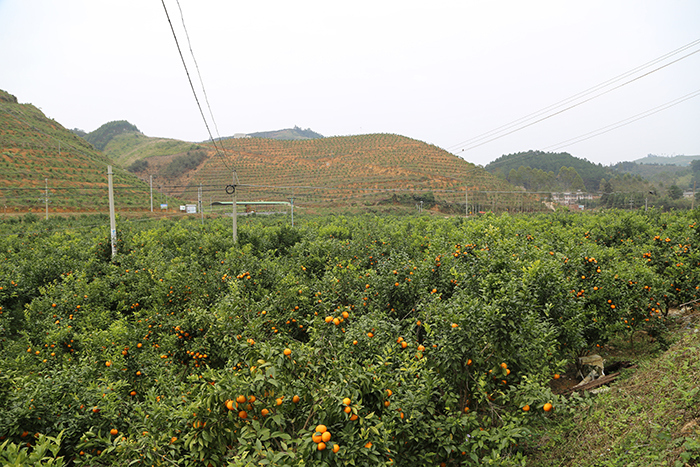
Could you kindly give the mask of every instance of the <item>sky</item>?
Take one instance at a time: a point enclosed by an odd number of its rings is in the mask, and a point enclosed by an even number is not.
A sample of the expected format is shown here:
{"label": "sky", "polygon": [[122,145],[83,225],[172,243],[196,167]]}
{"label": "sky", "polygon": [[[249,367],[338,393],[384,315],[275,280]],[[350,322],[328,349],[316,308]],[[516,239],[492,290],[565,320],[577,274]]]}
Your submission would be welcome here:
{"label": "sky", "polygon": [[[448,150],[473,163],[484,165],[502,155],[531,150],[562,151],[604,165],[656,155],[700,155],[700,95],[611,131],[577,143],[575,139],[669,104],[700,90],[700,52],[700,43],[644,69],[640,67],[700,39],[700,0],[592,0],[582,1],[462,0],[458,1],[370,0],[259,0],[253,1],[177,0],[0,0],[0,88],[16,96],[20,103],[31,103],[67,128],[79,128],[89,132],[112,120],[127,120],[147,135],[202,142],[210,137],[192,91],[166,13],[166,8],[213,137],[299,127],[330,136],[395,132]],[[548,118],[506,135],[492,133],[492,138],[473,139],[627,73],[625,78],[533,119]]]}

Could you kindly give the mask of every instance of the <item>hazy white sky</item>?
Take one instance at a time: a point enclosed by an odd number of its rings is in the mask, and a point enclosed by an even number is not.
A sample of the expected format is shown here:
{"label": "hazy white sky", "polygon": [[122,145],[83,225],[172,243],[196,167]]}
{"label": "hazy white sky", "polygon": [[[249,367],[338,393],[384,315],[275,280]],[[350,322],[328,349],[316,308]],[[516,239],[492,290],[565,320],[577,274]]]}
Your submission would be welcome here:
{"label": "hazy white sky", "polygon": [[[313,0],[258,0],[254,1],[180,0],[185,22],[220,136],[280,129],[296,125],[328,136],[373,133],[397,133],[445,148],[476,164],[485,164],[501,155],[533,149],[556,150],[558,144],[665,104],[700,89],[700,52],[557,116],[468,151],[466,141],[634,69],[700,38],[700,0],[477,1]],[[0,88],[15,95],[21,103],[32,103],[66,127],[91,131],[111,120],[128,120],[147,135],[199,141],[209,138],[195,102],[160,0],[0,0]],[[603,164],[637,159],[648,155],[700,154],[700,96],[626,126],[559,150]],[[201,101],[205,105],[176,0],[165,1]],[[700,49],[699,44],[657,65],[661,65]]]}

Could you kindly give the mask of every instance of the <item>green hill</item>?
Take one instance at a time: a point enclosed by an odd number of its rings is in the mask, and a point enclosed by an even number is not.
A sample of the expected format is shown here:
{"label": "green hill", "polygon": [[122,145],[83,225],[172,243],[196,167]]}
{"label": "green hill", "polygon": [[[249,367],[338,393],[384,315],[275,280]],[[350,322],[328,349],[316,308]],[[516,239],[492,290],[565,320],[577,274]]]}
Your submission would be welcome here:
{"label": "green hill", "polygon": [[49,212],[99,211],[108,209],[107,182],[107,165],[114,165],[115,202],[120,210],[149,208],[148,187],[126,171],[118,168],[111,160],[83,139],[53,120],[46,117],[38,108],[30,104],[20,104],[15,97],[4,91],[0,91],[0,202],[5,212],[20,212],[35,211],[44,212],[46,204],[46,188],[48,187]]}
{"label": "green hill", "polygon": [[92,132],[88,133],[84,138],[99,150],[102,151],[112,139],[119,135],[126,133],[141,133],[136,126],[126,121],[122,120],[123,121],[114,121],[104,124]]}
{"label": "green hill", "polygon": [[[562,168],[573,169],[580,178],[585,188],[581,191],[595,192],[599,188],[601,179],[611,177],[611,170],[599,164],[595,164],[583,159],[575,157],[568,153],[553,153],[531,150],[526,152],[504,155],[485,166],[486,170],[515,184],[523,186],[534,191],[567,191],[572,189],[571,182],[566,182],[560,177]],[[527,187],[528,182],[533,184],[533,187]],[[528,179],[524,179],[523,175],[529,175]],[[518,179],[518,171],[522,172]],[[563,178],[569,177],[568,172]]]}

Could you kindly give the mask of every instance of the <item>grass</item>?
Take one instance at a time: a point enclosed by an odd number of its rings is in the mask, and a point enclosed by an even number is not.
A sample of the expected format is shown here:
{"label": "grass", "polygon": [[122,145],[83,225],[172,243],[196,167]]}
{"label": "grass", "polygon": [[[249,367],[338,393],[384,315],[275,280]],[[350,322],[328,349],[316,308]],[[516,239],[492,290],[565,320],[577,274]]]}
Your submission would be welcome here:
{"label": "grass", "polygon": [[532,444],[527,447],[530,466],[669,466],[680,467],[700,465],[700,331],[698,323],[700,315],[696,314],[678,318],[677,327],[672,336],[675,342],[668,350],[660,352],[659,346],[646,339],[636,343],[634,352],[627,342],[621,342],[607,350],[618,359],[637,361],[638,369],[626,371],[611,385],[611,389],[583,403],[573,415],[562,414],[554,418],[555,425],[542,426],[541,431],[534,436]]}

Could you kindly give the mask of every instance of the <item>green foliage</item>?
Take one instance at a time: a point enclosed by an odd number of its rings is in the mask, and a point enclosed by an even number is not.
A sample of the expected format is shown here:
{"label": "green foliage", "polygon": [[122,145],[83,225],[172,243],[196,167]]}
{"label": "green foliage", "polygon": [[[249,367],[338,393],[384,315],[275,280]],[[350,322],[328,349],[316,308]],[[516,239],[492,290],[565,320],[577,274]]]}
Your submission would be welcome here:
{"label": "green foliage", "polygon": [[126,121],[123,120],[119,121],[114,121],[104,124],[97,129],[89,133],[84,138],[98,150],[103,150],[112,139],[118,135],[125,133],[135,132],[140,133],[140,132],[136,126]]}
{"label": "green foliage", "polygon": [[[560,170],[566,167],[568,172],[572,170],[581,177],[581,181],[587,191],[592,192],[596,191],[602,178],[608,177],[611,171],[599,164],[594,164],[584,159],[577,158],[567,153],[551,153],[540,151],[529,151],[519,153],[504,155],[485,166],[486,170],[492,173],[498,171],[504,174],[511,174],[514,169],[519,174],[515,181],[509,179],[512,183],[520,185],[526,183],[534,183],[532,190],[541,190],[551,183],[555,173],[561,175]],[[570,181],[565,181],[561,191],[567,191],[566,185],[575,182],[578,187],[575,175]]]}
{"label": "green foliage", "polygon": [[149,164],[147,160],[142,159],[136,161],[130,165],[127,169],[128,171],[133,172],[141,172],[147,169]]}
{"label": "green foliage", "polygon": [[[295,228],[276,218],[249,217],[239,223],[239,242],[231,241],[230,220],[210,220],[204,225],[192,219],[118,223],[118,254],[111,260],[106,222],[96,227],[91,219],[58,221],[30,234],[15,223],[0,223],[0,349],[5,357],[0,364],[0,435],[14,445],[26,444],[24,432],[63,437],[59,454],[75,465],[157,464],[270,465],[523,465],[533,428],[567,417],[589,401],[553,394],[549,380],[577,358],[614,338],[663,334],[668,307],[698,298],[697,213],[668,213],[638,212],[520,217],[490,215],[469,219],[345,217],[300,218]],[[324,424],[332,436],[323,451],[312,438],[317,425]],[[696,403],[697,393],[686,392],[686,405]]]}
{"label": "green foliage", "polygon": [[193,151],[189,151],[185,154],[181,155],[175,157],[162,172],[162,175],[167,178],[175,178],[180,176],[186,172],[197,168],[206,158],[206,151],[200,150],[195,150]]}

